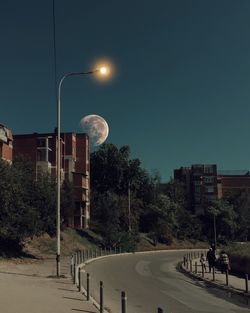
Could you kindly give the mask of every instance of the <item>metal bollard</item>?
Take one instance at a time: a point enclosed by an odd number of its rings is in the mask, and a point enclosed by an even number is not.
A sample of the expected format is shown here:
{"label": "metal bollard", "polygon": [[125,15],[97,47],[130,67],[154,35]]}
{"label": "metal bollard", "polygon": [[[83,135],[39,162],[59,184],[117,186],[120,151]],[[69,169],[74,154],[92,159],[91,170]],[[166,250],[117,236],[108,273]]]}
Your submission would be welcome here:
{"label": "metal bollard", "polygon": [[163,313],[163,309],[159,307],[158,308],[157,313]]}
{"label": "metal bollard", "polygon": [[215,269],[214,265],[212,269],[213,279],[211,280],[215,281]]}
{"label": "metal bollard", "polygon": [[104,311],[103,296],[103,283],[104,282],[100,281],[100,313],[103,313]]}
{"label": "metal bollard", "polygon": [[91,300],[90,299],[90,275],[91,274],[87,273],[87,301]]}
{"label": "metal bollard", "polygon": [[248,274],[245,274],[245,283],[246,289],[245,287],[245,292],[248,293]]}
{"label": "metal bollard", "polygon": [[192,272],[192,258],[190,261],[190,272]]}
{"label": "metal bollard", "polygon": [[81,271],[79,267],[78,269],[78,289],[80,293],[81,291]]}
{"label": "metal bollard", "polygon": [[73,256],[72,254],[70,261],[70,271],[72,278],[73,276],[73,267],[74,261]]}
{"label": "metal bollard", "polygon": [[122,291],[121,294],[121,313],[126,313],[127,302],[127,298],[126,295],[124,291]]}
{"label": "metal bollard", "polygon": [[76,282],[76,264],[74,264],[73,269],[73,284],[77,283]]}
{"label": "metal bollard", "polygon": [[226,270],[226,286],[228,286],[228,270]]}
{"label": "metal bollard", "polygon": [[197,274],[197,262],[195,262],[195,274]]}
{"label": "metal bollard", "polygon": [[202,276],[204,279],[204,267],[201,263],[202,271]]}
{"label": "metal bollard", "polygon": [[183,264],[185,268],[186,265],[186,260],[184,255],[183,260]]}

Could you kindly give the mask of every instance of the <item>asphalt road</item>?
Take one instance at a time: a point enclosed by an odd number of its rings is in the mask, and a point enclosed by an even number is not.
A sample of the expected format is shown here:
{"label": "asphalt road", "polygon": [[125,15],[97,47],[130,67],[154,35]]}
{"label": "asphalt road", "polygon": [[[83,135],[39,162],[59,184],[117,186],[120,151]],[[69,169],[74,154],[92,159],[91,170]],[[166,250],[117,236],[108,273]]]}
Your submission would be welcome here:
{"label": "asphalt road", "polygon": [[[175,266],[178,261],[182,259],[184,252],[176,251],[168,251],[166,252],[158,252],[143,254],[134,254],[103,258],[95,261],[87,265],[85,269],[91,276],[91,293],[98,302],[99,296],[99,282],[103,280],[104,286],[104,307],[113,313],[117,313],[121,312],[121,305],[120,303],[121,291],[125,291],[127,296],[127,313],[152,313],[157,312],[157,308],[161,307],[165,313],[231,313],[250,312],[250,308],[244,304],[235,299],[231,298],[223,291],[204,285],[205,283],[200,281],[196,281],[175,270]],[[85,277],[83,280],[85,286]]]}

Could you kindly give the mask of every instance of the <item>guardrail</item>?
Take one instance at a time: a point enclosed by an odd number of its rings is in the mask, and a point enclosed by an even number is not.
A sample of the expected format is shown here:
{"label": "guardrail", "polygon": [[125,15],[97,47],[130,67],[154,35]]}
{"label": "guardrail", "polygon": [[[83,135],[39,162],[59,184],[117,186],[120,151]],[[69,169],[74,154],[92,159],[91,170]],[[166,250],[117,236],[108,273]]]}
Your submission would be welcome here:
{"label": "guardrail", "polygon": [[[112,250],[113,249],[107,249],[103,249],[105,250],[99,249],[92,250],[92,249],[78,251],[71,256],[70,269],[71,275],[74,283],[77,287],[79,292],[83,292],[85,294],[87,301],[91,300],[91,278],[89,273],[81,270],[85,262],[92,259],[105,256],[125,253],[127,252],[122,252],[121,248]],[[104,283],[100,280],[99,287],[99,302],[95,304],[97,304],[100,313],[104,313],[105,309],[104,302]],[[125,291],[122,290],[120,300],[121,309],[121,313],[127,313],[127,296]],[[164,313],[163,308],[157,307],[157,313]],[[97,299],[92,299],[93,301]]]}

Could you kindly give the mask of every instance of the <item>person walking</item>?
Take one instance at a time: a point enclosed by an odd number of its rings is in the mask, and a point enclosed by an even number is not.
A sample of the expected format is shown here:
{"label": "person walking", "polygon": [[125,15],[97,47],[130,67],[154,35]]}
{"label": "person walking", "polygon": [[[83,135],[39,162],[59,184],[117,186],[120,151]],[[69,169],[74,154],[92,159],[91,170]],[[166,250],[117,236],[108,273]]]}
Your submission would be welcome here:
{"label": "person walking", "polygon": [[225,251],[223,250],[222,250],[220,255],[220,259],[221,273],[226,273],[230,268],[229,262],[229,258]]}
{"label": "person walking", "polygon": [[202,252],[200,259],[201,267],[203,271],[203,268],[206,273],[206,259],[204,254]]}
{"label": "person walking", "polygon": [[210,274],[212,269],[215,265],[216,259],[215,251],[211,248],[213,247],[209,248],[208,252],[207,253],[207,259],[209,268],[209,272]]}

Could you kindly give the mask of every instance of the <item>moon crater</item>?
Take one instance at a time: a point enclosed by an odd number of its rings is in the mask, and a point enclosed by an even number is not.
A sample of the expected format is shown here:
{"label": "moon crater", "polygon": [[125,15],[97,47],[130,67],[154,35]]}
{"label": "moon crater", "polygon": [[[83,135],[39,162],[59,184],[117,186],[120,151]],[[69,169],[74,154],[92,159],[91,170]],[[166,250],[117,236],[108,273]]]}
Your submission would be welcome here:
{"label": "moon crater", "polygon": [[81,119],[80,124],[84,132],[88,134],[91,143],[95,146],[102,145],[100,144],[104,143],[108,136],[109,132],[109,127],[105,119],[100,116],[96,115],[87,115]]}

